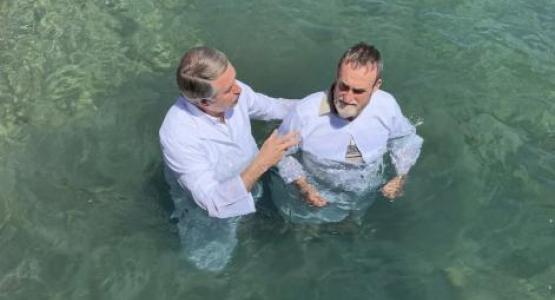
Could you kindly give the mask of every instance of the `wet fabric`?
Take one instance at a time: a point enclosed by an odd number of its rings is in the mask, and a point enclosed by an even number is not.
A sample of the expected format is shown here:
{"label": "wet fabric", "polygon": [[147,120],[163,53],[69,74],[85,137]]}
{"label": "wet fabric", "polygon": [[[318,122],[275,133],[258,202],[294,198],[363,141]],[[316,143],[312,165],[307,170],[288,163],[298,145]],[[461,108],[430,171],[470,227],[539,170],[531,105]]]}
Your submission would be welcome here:
{"label": "wet fabric", "polygon": [[319,158],[306,152],[296,154],[297,160],[304,166],[308,182],[312,184],[328,202],[326,206],[319,208],[311,206],[304,201],[294,185],[285,183],[276,169],[272,169],[271,180],[271,193],[272,199],[281,214],[286,220],[296,223],[311,223],[316,224],[321,223],[340,222],[351,215],[357,222],[375,200],[377,188],[384,183],[384,165],[382,157],[368,164],[355,164],[324,159]]}
{"label": "wet fabric", "polygon": [[[388,152],[398,175],[406,174],[418,158],[423,140],[416,133],[416,129],[403,114],[394,97],[385,91],[379,90],[372,94],[370,102],[354,120],[350,121],[343,119],[331,111],[329,94],[324,92],[315,93],[305,97],[285,119],[279,129],[280,134],[286,134],[291,131],[299,131],[301,138],[299,145],[291,148],[286,155],[278,164],[279,173],[287,185],[304,176],[328,202],[324,207],[316,208],[306,204],[294,185],[282,186],[283,192],[289,196],[282,198],[272,191],[274,201],[284,217],[292,222],[309,223],[340,222],[350,214],[360,215],[372,204],[377,187],[383,183],[383,158]],[[274,178],[277,185],[280,181]]]}
{"label": "wet fabric", "polygon": [[379,90],[373,93],[368,104],[353,121],[347,121],[329,110],[322,112],[322,105],[329,102],[329,95],[324,92],[314,93],[304,98],[284,120],[279,129],[279,134],[286,134],[292,131],[299,131],[301,139],[299,145],[290,149],[287,156],[278,164],[280,174],[288,183],[302,176],[302,166],[290,161],[296,159],[290,155],[300,150],[322,158],[339,162],[345,162],[349,145],[353,140],[365,163],[371,163],[381,158],[385,153],[389,152],[398,175],[406,174],[418,158],[423,140],[416,133],[416,129],[402,113],[400,108],[393,96],[385,91]]}
{"label": "wet fabric", "polygon": [[296,102],[282,99],[277,99],[255,92],[248,86],[238,81],[242,91],[237,104],[225,112],[225,122],[221,122],[203,112],[184,98],[180,97],[167,113],[159,132],[162,152],[165,164],[173,171],[180,186],[190,192],[196,204],[208,212],[211,217],[226,218],[249,214],[255,211],[254,201],[244,186],[240,174],[258,153],[258,149],[251,131],[251,118],[265,120],[282,119]]}
{"label": "wet fabric", "polygon": [[[177,221],[177,226],[180,239],[183,249],[183,254],[185,258],[199,269],[216,272],[222,270],[230,262],[234,250],[238,242],[237,231],[243,217],[241,216],[229,218],[214,218],[209,216],[206,211],[196,205],[190,193],[179,186],[172,171],[167,168],[165,170],[166,180],[170,186],[170,191],[175,207],[172,218]],[[256,202],[262,195],[262,185],[258,182],[253,189],[252,195]]]}
{"label": "wet fabric", "polygon": [[166,178],[171,188],[172,197],[175,207],[173,218],[177,220],[177,225],[186,258],[200,269],[215,271],[222,270],[230,260],[237,241],[237,229],[241,216],[255,212],[255,199],[261,195],[261,187],[257,183],[251,192],[247,191],[240,176],[241,172],[247,167],[259,151],[251,131],[251,118],[265,120],[282,119],[295,103],[289,100],[272,98],[254,91],[244,83],[238,82],[242,90],[237,104],[226,111],[223,122],[206,114],[181,96],[169,110],[160,129],[160,142],[166,169]]}

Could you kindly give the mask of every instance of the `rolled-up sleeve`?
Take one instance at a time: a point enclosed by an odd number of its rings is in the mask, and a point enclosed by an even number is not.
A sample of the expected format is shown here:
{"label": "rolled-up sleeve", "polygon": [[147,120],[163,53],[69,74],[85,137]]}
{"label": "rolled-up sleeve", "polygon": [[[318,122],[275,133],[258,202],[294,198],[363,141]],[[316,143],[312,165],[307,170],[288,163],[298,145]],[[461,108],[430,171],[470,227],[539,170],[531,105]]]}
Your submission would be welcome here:
{"label": "rolled-up sleeve", "polygon": [[174,174],[179,184],[190,191],[196,204],[208,212],[208,216],[220,218],[228,218],[247,214],[255,212],[255,207],[253,197],[246,189],[240,175],[235,176],[224,180],[217,180],[215,176],[215,168],[207,160],[206,150],[201,146],[196,146],[183,144],[161,137],[161,145],[164,160],[166,164]]}
{"label": "rolled-up sleeve", "polygon": [[410,169],[416,162],[419,156],[423,142],[422,138],[416,134],[416,129],[402,113],[397,103],[393,108],[392,120],[389,128],[390,132],[388,143],[388,149],[390,152],[390,156],[394,165],[398,175],[404,175],[408,173]]}

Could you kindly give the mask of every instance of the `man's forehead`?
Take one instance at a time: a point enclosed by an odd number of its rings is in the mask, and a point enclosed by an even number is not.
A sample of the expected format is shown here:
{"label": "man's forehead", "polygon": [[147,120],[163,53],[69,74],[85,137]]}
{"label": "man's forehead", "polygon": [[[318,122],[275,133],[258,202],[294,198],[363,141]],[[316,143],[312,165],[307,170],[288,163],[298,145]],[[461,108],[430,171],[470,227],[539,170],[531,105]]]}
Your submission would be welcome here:
{"label": "man's forehead", "polygon": [[221,88],[222,89],[232,85],[235,81],[236,76],[236,72],[234,68],[231,64],[228,64],[228,66],[226,69],[219,77],[212,81],[212,85],[217,88]]}
{"label": "man's forehead", "polygon": [[339,69],[339,73],[346,72],[356,72],[368,76],[373,73],[377,73],[378,69],[378,64],[374,62],[366,64],[357,64],[353,62],[346,62],[341,65]]}
{"label": "man's forehead", "polygon": [[352,64],[343,64],[339,70],[337,75],[337,81],[352,87],[355,88],[366,88],[371,85],[377,75],[377,68],[376,64],[371,65],[355,66]]}
{"label": "man's forehead", "polygon": [[228,64],[228,68],[226,69],[231,70],[231,79],[234,80],[235,80],[236,75],[236,71],[232,64],[230,63]]}

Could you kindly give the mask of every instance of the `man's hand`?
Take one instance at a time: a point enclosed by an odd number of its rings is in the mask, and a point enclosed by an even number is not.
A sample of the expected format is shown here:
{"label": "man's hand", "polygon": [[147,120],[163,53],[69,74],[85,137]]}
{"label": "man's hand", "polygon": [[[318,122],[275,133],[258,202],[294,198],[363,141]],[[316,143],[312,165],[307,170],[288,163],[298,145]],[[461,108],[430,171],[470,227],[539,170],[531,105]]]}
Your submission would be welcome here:
{"label": "man's hand", "polygon": [[266,168],[266,170],[278,163],[282,158],[286,151],[291,147],[299,143],[299,137],[297,132],[293,131],[283,136],[279,136],[275,129],[270,136],[266,140],[261,147],[255,161]]}
{"label": "man's hand", "polygon": [[304,176],[294,181],[294,182],[298,189],[301,194],[307,203],[316,207],[322,207],[328,204],[327,203],[326,199],[321,196],[315,187],[308,182]]}
{"label": "man's hand", "polygon": [[298,132],[290,132],[282,137],[278,135],[277,130],[274,130],[262,145],[258,154],[251,163],[241,174],[242,179],[246,189],[250,191],[258,179],[270,168],[279,162],[289,147],[293,146],[299,143]]}
{"label": "man's hand", "polygon": [[403,189],[406,179],[407,178],[403,175],[399,176],[397,176],[393,178],[388,182],[385,184],[381,190],[384,196],[392,201],[396,198],[403,195]]}

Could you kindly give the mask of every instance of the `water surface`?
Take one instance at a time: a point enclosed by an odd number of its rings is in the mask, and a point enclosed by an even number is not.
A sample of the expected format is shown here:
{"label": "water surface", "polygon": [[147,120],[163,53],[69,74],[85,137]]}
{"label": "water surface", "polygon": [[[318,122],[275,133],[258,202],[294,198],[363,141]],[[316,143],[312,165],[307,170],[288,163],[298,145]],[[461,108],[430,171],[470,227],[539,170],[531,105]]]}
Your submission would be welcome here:
{"label": "water surface", "polygon": [[[466,299],[551,299],[555,297],[555,95],[555,4],[550,0],[531,1],[403,1],[346,0],[342,1],[219,1],[135,0],[77,1],[60,0],[0,2],[0,241],[0,299]],[[284,223],[270,203],[262,204],[258,214],[247,217],[239,230],[239,245],[229,266],[219,274],[199,271],[183,259],[176,229],[169,219],[171,204],[162,173],[157,131],[166,110],[175,100],[174,68],[182,52],[196,44],[216,46],[226,52],[237,69],[239,78],[258,90],[274,96],[296,98],[327,88],[334,76],[336,60],[347,47],[361,40],[376,44],[385,58],[384,89],[395,95],[407,116],[423,124],[417,128],[426,141],[418,164],[412,169],[405,196],[392,204],[379,198],[359,225],[349,222],[316,226],[301,226]],[[256,123],[255,135],[259,141],[270,131],[270,125]]]}

